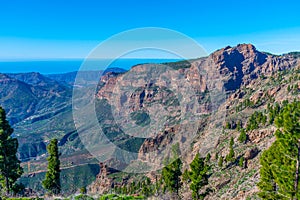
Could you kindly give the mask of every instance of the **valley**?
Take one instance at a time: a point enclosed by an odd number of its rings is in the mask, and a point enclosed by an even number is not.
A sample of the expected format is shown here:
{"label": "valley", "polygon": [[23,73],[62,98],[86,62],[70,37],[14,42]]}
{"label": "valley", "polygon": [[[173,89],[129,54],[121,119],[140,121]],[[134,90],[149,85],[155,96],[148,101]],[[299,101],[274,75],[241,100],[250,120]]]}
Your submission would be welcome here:
{"label": "valley", "polygon": [[[14,130],[14,135],[19,141],[18,157],[22,162],[24,173],[20,181],[38,194],[43,194],[43,189],[39,183],[43,179],[46,169],[46,147],[50,139],[57,137],[61,158],[62,193],[68,195],[78,192],[82,187],[86,187],[88,194],[104,194],[113,191],[123,194],[140,194],[158,199],[176,198],[157,190],[156,185],[161,180],[164,163],[173,157],[174,149],[178,144],[178,157],[182,162],[182,172],[186,171],[198,153],[202,158],[210,154],[208,187],[212,190],[204,198],[209,199],[258,199],[259,161],[263,151],[274,142],[277,127],[270,118],[273,107],[278,105],[283,109],[287,102],[299,101],[300,93],[300,58],[298,53],[275,55],[258,51],[252,44],[240,44],[233,47],[228,46],[214,52],[207,57],[185,61],[159,64],[141,64],[133,67],[128,71],[116,68],[105,71],[99,80],[95,82],[102,72],[79,72],[84,79],[75,81],[76,73],[44,75],[38,73],[0,74],[0,105],[6,110],[8,119]],[[88,106],[80,108],[74,107],[74,101],[78,101],[78,105],[85,105],[91,96],[95,96],[94,108],[99,126],[74,122],[74,111],[88,118],[92,112]],[[191,199],[190,182],[183,182],[179,192],[183,199]],[[226,159],[231,147],[234,152],[234,159],[225,161],[221,166],[219,158]],[[144,187],[132,189],[131,184],[140,182]],[[75,88],[82,98],[74,100],[73,94]],[[242,131],[245,131],[246,139],[239,139]],[[242,157],[246,160],[240,166],[239,162]],[[99,165],[104,160],[107,168]],[[157,105],[163,106],[157,113]],[[146,188],[157,193],[146,192]],[[110,168],[118,170],[111,173]],[[235,144],[229,145],[231,139]]]}

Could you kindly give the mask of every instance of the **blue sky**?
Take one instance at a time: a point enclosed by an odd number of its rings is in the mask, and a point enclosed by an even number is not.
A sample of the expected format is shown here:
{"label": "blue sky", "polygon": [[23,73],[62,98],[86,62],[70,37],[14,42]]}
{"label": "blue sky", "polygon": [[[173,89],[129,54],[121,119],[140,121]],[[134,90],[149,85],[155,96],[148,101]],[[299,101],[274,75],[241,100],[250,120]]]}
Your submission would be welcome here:
{"label": "blue sky", "polygon": [[281,53],[300,50],[300,17],[299,13],[300,1],[257,0],[245,1],[239,0],[233,1],[208,1],[192,0],[188,1],[166,0],[139,1],[135,0],[121,1],[111,0],[107,1],[93,0],[42,0],[10,0],[3,0],[0,4],[0,59],[26,59],[83,58],[100,42],[115,34],[130,29],[144,27],[160,27],[172,29],[183,33],[197,41],[209,52],[228,45],[235,45],[239,43],[253,43],[260,50],[275,53]]}

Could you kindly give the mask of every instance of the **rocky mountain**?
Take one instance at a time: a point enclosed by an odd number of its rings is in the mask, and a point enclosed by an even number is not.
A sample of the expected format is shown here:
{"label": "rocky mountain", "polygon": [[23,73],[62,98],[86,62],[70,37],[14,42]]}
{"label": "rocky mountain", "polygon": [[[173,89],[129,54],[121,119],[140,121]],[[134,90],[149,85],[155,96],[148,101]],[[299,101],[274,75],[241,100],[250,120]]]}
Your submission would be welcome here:
{"label": "rocky mountain", "polygon": [[[170,150],[179,142],[180,146],[181,158],[184,164],[183,168],[187,169],[197,152],[204,156],[209,153],[213,155],[211,161],[212,173],[209,179],[210,186],[213,190],[206,199],[236,199],[257,198],[256,194],[257,190],[256,184],[259,178],[259,158],[263,150],[270,146],[274,139],[275,126],[271,124],[265,124],[247,131],[248,143],[239,143],[238,139],[241,129],[246,129],[249,125],[251,116],[261,112],[267,113],[268,105],[281,104],[285,100],[292,101],[300,98],[300,72],[299,68],[300,62],[295,54],[287,54],[280,56],[260,52],[252,44],[241,44],[234,47],[226,47],[215,52],[207,57],[191,61],[189,65],[184,65],[174,68],[170,62],[167,66],[141,65],[133,67],[129,72],[120,75],[108,74],[102,77],[97,97],[102,107],[104,102],[110,106],[111,114],[105,116],[98,112],[99,123],[104,127],[112,125],[112,129],[106,129],[105,135],[115,132],[120,133],[116,136],[108,139],[124,151],[138,152],[134,159],[139,160],[139,164],[132,160],[128,160],[116,150],[114,157],[119,158],[128,165],[122,171],[128,171],[127,175],[119,174],[123,181],[118,181],[110,175],[103,177],[102,173],[90,187],[90,192],[101,191],[109,191],[113,185],[121,185],[125,187],[138,180],[138,176],[132,176],[130,172],[142,171],[141,167],[150,164],[157,166],[162,166],[162,161],[166,160],[170,154]],[[225,158],[229,150],[229,141],[232,136],[234,140],[234,149],[237,161],[226,165],[220,170],[217,157],[221,156]],[[125,142],[129,140],[128,134],[140,138],[144,138],[142,144],[133,149],[121,145],[117,136],[121,135]],[[154,182],[160,177],[160,173],[148,166],[150,170],[143,173]],[[185,199],[191,199],[191,194],[185,183],[181,192]],[[246,159],[246,167],[241,168],[236,164],[241,157]],[[111,167],[116,166],[114,162],[109,161]],[[157,199],[167,199],[168,197],[161,196]],[[115,124],[120,125],[121,129],[115,128]],[[108,184],[100,184],[104,180]],[[138,125],[137,129],[131,128]],[[153,111],[151,107],[156,107]]]}
{"label": "rocky mountain", "polygon": [[[190,67],[172,68],[172,62],[168,66],[144,65],[139,65],[134,67],[128,72],[122,75],[108,74],[102,77],[101,81],[102,85],[97,94],[98,99],[102,100],[100,105],[104,99],[114,108],[110,118],[114,118],[114,121],[106,121],[104,125],[111,124],[117,121],[122,127],[119,135],[127,130],[133,135],[142,132],[149,134],[143,136],[147,138],[144,144],[136,149],[141,155],[147,151],[151,151],[158,148],[159,144],[153,145],[159,141],[164,144],[164,138],[168,138],[170,134],[181,135],[187,131],[193,132],[196,125],[183,128],[178,124],[190,119],[186,116],[181,115],[193,113],[196,117],[202,114],[208,114],[222,106],[222,101],[226,101],[226,96],[244,87],[255,84],[261,76],[270,76],[274,73],[291,69],[298,64],[299,61],[291,56],[274,56],[259,52],[253,45],[243,44],[235,47],[229,47],[216,51],[208,57],[190,62]],[[161,112],[153,113],[157,110],[150,110],[153,104],[162,104],[166,112],[161,117],[163,110],[158,110]],[[151,114],[153,125],[163,126],[157,132],[153,131],[158,127],[146,127],[150,120],[149,115]],[[168,115],[168,120],[163,124],[157,124],[153,120],[161,121],[165,115]],[[180,92],[184,95],[180,100],[175,94]],[[135,131],[132,127],[135,124],[140,125]],[[98,114],[100,121],[103,117],[100,110]],[[132,118],[140,118],[144,120],[135,120]],[[213,104],[218,107],[214,109]],[[117,130],[113,128],[112,132]],[[148,137],[154,135],[155,137]]]}
{"label": "rocky mountain", "polygon": [[[204,58],[172,63],[154,64],[143,64],[132,67],[130,71],[116,70],[104,72],[98,83],[94,78],[100,75],[93,72],[86,72],[79,88],[79,105],[83,107],[75,107],[86,122],[76,126],[82,136],[87,133],[91,138],[78,137],[78,132],[74,125],[72,109],[72,88],[75,78],[75,73],[45,76],[37,73],[19,74],[0,74],[0,105],[6,109],[10,121],[20,142],[20,157],[24,162],[26,174],[23,181],[27,182],[33,175],[37,177],[44,172],[45,156],[45,148],[48,140],[54,136],[59,139],[62,153],[62,164],[66,175],[70,169],[74,176],[74,167],[82,172],[80,166],[91,169],[89,175],[93,176],[100,170],[93,165],[103,160],[101,168],[109,169],[109,173],[103,172],[98,175],[96,180],[89,187],[89,193],[110,191],[113,186],[123,187],[135,181],[145,180],[148,176],[153,184],[160,176],[160,170],[169,159],[177,144],[183,163],[183,169],[187,169],[197,152],[204,157],[208,152],[211,156],[212,173],[209,180],[214,192],[209,194],[208,199],[240,199],[255,196],[256,186],[259,176],[259,158],[262,151],[274,141],[274,124],[265,124],[247,132],[248,141],[244,144],[238,142],[241,127],[246,129],[250,117],[257,111],[265,113],[268,106],[288,100],[299,99],[299,58],[297,52],[279,56],[261,52],[250,44],[241,44],[234,47],[225,47]],[[228,143],[232,136],[235,142],[234,148],[237,159],[244,156],[247,161],[247,168],[240,168],[235,164],[229,164],[221,170],[217,164],[217,156],[227,157]],[[192,196],[185,183],[181,193],[187,200]],[[94,109],[96,113],[98,126],[91,124],[88,117],[92,115]],[[95,97],[95,106],[87,106],[91,101],[85,97]],[[96,177],[92,177],[88,182],[81,183],[80,187],[89,185]],[[73,192],[79,187],[73,185],[69,192]],[[96,91],[88,86],[98,84]],[[100,144],[105,148],[95,150]],[[140,171],[139,175],[131,174]],[[168,198],[160,195],[160,199]]]}

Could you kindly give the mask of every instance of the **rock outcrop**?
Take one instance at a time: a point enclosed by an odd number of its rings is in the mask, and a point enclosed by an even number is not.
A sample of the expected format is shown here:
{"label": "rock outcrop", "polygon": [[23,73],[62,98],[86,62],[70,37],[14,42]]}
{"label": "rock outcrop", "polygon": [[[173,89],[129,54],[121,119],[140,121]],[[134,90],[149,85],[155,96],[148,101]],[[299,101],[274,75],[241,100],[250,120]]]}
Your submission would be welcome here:
{"label": "rock outcrop", "polygon": [[[215,52],[206,58],[202,58],[191,62],[190,68],[183,68],[176,70],[167,67],[156,65],[137,65],[127,72],[119,75],[114,73],[108,73],[101,78],[99,90],[96,97],[100,99],[105,99],[112,105],[115,119],[121,124],[126,124],[130,123],[131,112],[144,112],[149,115],[151,105],[159,103],[165,108],[158,111],[165,111],[173,121],[169,121],[157,130],[142,136],[147,138],[141,147],[139,153],[139,158],[145,158],[145,153],[158,149],[160,145],[165,146],[172,141],[171,135],[179,135],[181,131],[180,124],[183,124],[185,119],[183,121],[177,113],[191,113],[196,115],[203,114],[209,114],[221,105],[216,99],[212,94],[216,89],[221,95],[224,88],[224,93],[234,93],[228,98],[232,100],[243,98],[246,94],[238,89],[255,84],[261,76],[272,76],[273,73],[294,67],[299,61],[291,56],[277,56],[259,52],[252,44],[241,44],[234,47],[226,47]],[[255,103],[267,95],[271,96],[280,90],[280,87],[276,87],[265,93],[263,91],[257,92],[249,98]],[[181,99],[177,99],[177,91],[184,91],[185,97]],[[159,112],[151,118],[159,119]],[[142,125],[138,131],[142,132],[146,132]],[[229,107],[234,101],[227,101]],[[191,98],[196,98],[198,102],[193,102]],[[257,138],[250,138],[252,141],[257,140]],[[137,124],[131,123],[134,127]],[[184,103],[184,107],[179,106]]]}
{"label": "rock outcrop", "polygon": [[113,178],[108,177],[110,174],[118,172],[114,169],[109,167],[104,163],[99,163],[100,167],[100,171],[96,178],[96,179],[88,188],[88,192],[94,194],[101,194],[111,191],[109,190],[115,187],[115,183]]}
{"label": "rock outcrop", "polygon": [[[137,158],[143,161],[158,164],[156,159],[161,159],[159,154],[165,147],[175,145],[174,141],[184,141],[189,138],[183,137],[187,133],[191,134],[192,140],[188,140],[189,145],[179,149],[186,151],[181,154],[186,169],[196,153],[203,155],[209,152],[217,153],[224,158],[228,152],[228,144],[224,141],[229,141],[230,137],[238,138],[239,132],[233,129],[238,127],[237,118],[242,122],[241,127],[245,128],[248,116],[255,110],[262,110],[266,108],[266,102],[272,100],[280,101],[294,98],[292,94],[287,95],[287,84],[279,85],[271,82],[274,75],[294,68],[300,64],[299,60],[289,55],[279,56],[264,53],[259,51],[251,44],[241,44],[235,47],[228,47],[218,50],[207,57],[191,61],[190,67],[185,67],[175,70],[168,67],[161,71],[161,66],[151,65],[137,65],[128,72],[123,74],[108,74],[101,79],[99,89],[96,95],[98,99],[105,99],[113,107],[115,120],[123,125],[131,122],[131,112],[146,112],[142,116],[146,119],[145,115],[156,118],[151,112],[150,107],[156,103],[161,103],[165,107],[158,109],[158,113],[167,113],[172,120],[157,129],[153,129],[148,135],[140,147]],[[247,164],[247,169],[239,169],[222,176],[212,176],[213,187],[223,192],[225,185],[230,187],[227,192],[221,194],[217,192],[207,199],[232,199],[243,198],[258,191],[255,185],[259,177],[258,172],[260,151],[272,144],[275,126],[269,126],[247,132],[248,136],[248,143],[243,146],[237,158],[245,157]],[[228,130],[224,131],[223,127],[228,117],[233,126]],[[145,127],[149,124],[143,123],[131,125],[141,125],[138,130],[142,133],[147,131]],[[191,113],[194,118],[183,117],[176,113]],[[241,105],[242,114],[239,113],[238,106],[246,101],[249,101],[251,105]],[[182,91],[187,95],[180,99],[176,91]],[[239,183],[239,176],[247,176],[243,183]],[[219,99],[215,98],[222,94],[229,98]],[[244,192],[238,192],[242,187],[246,188]],[[148,176],[155,177],[151,171]],[[157,154],[148,154],[157,150]],[[228,168],[235,167],[231,163]],[[218,95],[213,96],[216,90]]]}

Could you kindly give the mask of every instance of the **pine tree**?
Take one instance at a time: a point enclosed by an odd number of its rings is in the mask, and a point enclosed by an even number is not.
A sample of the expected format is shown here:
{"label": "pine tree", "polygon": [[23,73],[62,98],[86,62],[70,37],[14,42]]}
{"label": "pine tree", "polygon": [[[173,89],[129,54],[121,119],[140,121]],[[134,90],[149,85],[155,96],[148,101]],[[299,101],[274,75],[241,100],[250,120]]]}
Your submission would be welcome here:
{"label": "pine tree", "polygon": [[241,129],[241,132],[239,136],[238,141],[241,143],[246,143],[247,139],[247,135],[244,129]]}
{"label": "pine tree", "polygon": [[20,166],[20,162],[16,156],[18,147],[18,141],[17,139],[12,137],[13,130],[10,126],[8,121],[6,119],[6,114],[4,110],[0,106],[0,173],[3,185],[2,187],[6,189],[6,193],[9,194],[13,188],[15,183],[20,176],[22,175],[23,171],[22,167]]}
{"label": "pine tree", "polygon": [[219,159],[219,155],[216,151],[215,156],[215,160],[218,160]]}
{"label": "pine tree", "polygon": [[46,174],[46,176],[43,182],[42,183],[43,187],[53,194],[59,194],[61,190],[60,179],[60,164],[58,148],[58,143],[57,139],[52,139],[54,140],[51,140],[49,145],[47,146],[47,150],[49,155],[47,159],[48,161],[48,170]]}
{"label": "pine tree", "polygon": [[229,154],[225,157],[227,158],[225,158],[227,162],[233,162],[235,159],[235,154],[233,149],[234,141],[233,137],[231,137],[230,141]]}
{"label": "pine tree", "polygon": [[173,161],[173,162],[166,166],[162,169],[162,178],[164,185],[164,191],[167,190],[172,193],[174,193],[175,192],[178,196],[179,194],[179,189],[180,189],[182,184],[180,178],[180,177],[182,174],[181,170],[182,166],[182,162],[180,158],[178,158]]}
{"label": "pine tree", "polygon": [[260,191],[259,196],[264,199],[300,199],[299,175],[300,169],[300,102],[296,101],[283,107],[278,115],[275,119],[275,124],[278,128],[275,134],[276,140],[269,149],[264,151],[260,159],[261,168],[260,171],[260,181],[258,184]]}
{"label": "pine tree", "polygon": [[233,146],[234,144],[234,138],[232,136],[230,139],[230,146]]}
{"label": "pine tree", "polygon": [[199,156],[197,153],[194,159],[190,165],[190,168],[189,177],[191,181],[190,189],[192,190],[192,198],[195,199],[204,199],[204,198],[207,194],[206,192],[202,193],[200,193],[200,189],[204,187],[204,186],[208,184],[208,173],[209,167],[206,163],[205,161],[206,159]]}
{"label": "pine tree", "polygon": [[223,156],[220,156],[218,163],[218,165],[221,169],[223,166]]}
{"label": "pine tree", "polygon": [[[143,184],[142,187],[142,194],[147,197],[149,196],[151,191],[150,190],[146,184]],[[127,193],[128,192],[124,193],[127,194]],[[125,187],[126,189],[126,186]]]}
{"label": "pine tree", "polygon": [[211,156],[209,152],[206,157],[205,161],[208,163],[210,162]]}
{"label": "pine tree", "polygon": [[182,175],[182,181],[188,183],[190,180],[189,175],[189,171],[186,169],[185,169]]}
{"label": "pine tree", "polygon": [[230,122],[226,122],[225,128],[228,129],[232,128],[231,127],[231,126]]}
{"label": "pine tree", "polygon": [[244,168],[245,162],[245,158],[243,157],[242,156],[239,160],[239,166],[242,168]]}

